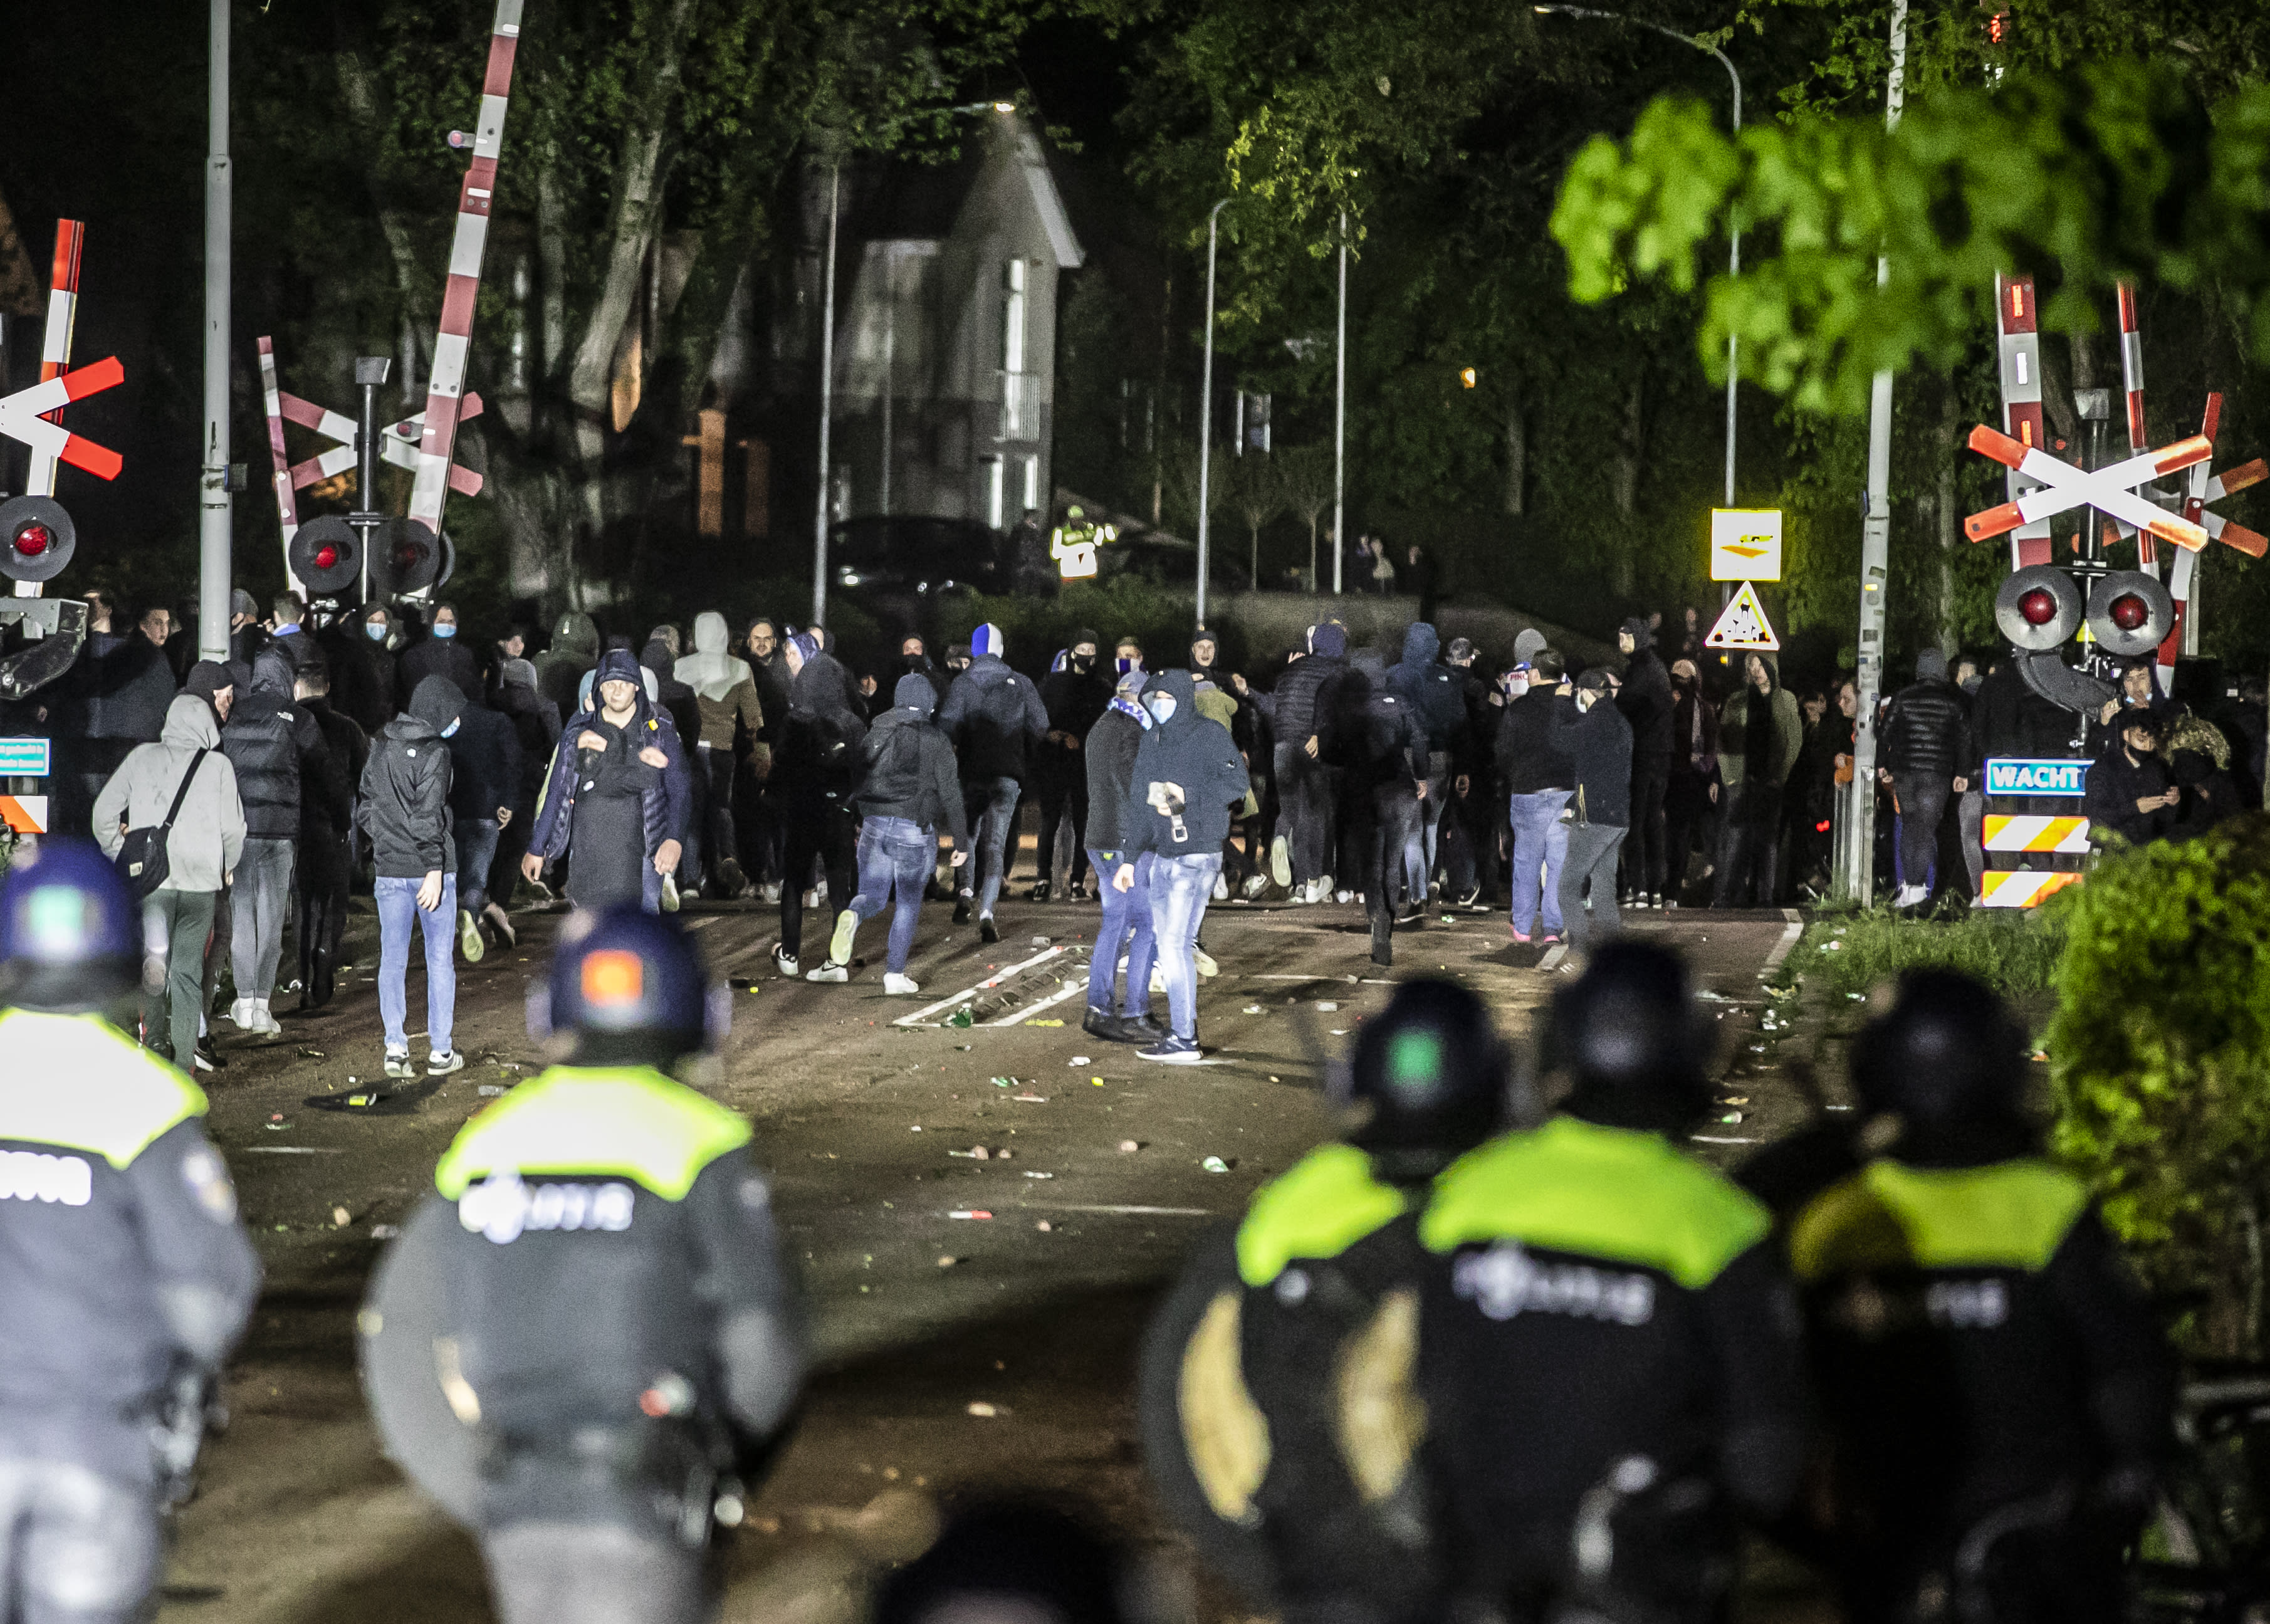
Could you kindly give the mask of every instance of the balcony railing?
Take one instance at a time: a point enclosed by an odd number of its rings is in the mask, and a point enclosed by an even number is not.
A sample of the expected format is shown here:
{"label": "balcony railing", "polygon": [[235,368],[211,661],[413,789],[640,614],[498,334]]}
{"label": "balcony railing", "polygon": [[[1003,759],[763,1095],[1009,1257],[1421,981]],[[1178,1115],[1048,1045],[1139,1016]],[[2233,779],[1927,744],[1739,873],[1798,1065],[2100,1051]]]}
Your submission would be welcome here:
{"label": "balcony railing", "polygon": [[999,439],[1005,441],[1030,440],[1038,437],[1041,397],[1037,374],[1002,371],[998,373],[1000,388]]}

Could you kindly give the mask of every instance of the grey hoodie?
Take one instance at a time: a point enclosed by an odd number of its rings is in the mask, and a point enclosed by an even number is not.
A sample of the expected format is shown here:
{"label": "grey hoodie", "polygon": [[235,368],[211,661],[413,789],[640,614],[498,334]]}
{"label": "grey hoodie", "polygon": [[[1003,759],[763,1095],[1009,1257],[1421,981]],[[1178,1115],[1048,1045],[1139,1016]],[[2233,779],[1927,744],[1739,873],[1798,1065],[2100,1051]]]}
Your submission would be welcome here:
{"label": "grey hoodie", "polygon": [[241,858],[247,829],[233,766],[219,750],[219,733],[209,702],[194,693],[182,693],[171,701],[159,742],[134,748],[96,798],[92,831],[107,855],[116,856],[127,828],[153,827],[163,821],[197,750],[206,750],[167,840],[168,876],[159,890],[184,892],[219,891]]}

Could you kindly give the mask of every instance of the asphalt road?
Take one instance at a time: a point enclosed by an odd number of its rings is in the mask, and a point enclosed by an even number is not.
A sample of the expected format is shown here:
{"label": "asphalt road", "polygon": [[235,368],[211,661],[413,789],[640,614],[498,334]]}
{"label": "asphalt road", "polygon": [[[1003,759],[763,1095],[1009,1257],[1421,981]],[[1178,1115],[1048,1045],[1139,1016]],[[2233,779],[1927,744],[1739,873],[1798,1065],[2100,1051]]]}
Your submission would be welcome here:
{"label": "asphalt road", "polygon": [[[1510,939],[1502,916],[1465,914],[1398,938],[1395,969],[1374,970],[1359,908],[1215,906],[1204,935],[1221,974],[1202,986],[1199,1034],[1217,1062],[1203,1068],[1156,1067],[1079,1032],[1080,997],[1044,1003],[1085,970],[1093,905],[1003,903],[1003,942],[987,948],[932,906],[912,965],[924,997],[884,999],[878,961],[842,987],[783,982],[771,973],[772,910],[727,905],[688,914],[715,969],[737,980],[733,1034],[699,1084],[753,1119],[789,1244],[812,1306],[820,1362],[795,1435],[743,1530],[727,1539],[728,1619],[851,1620],[872,1573],[920,1549],[940,1509],[991,1494],[1029,1494],[1087,1509],[1146,1554],[1158,1583],[1210,1616],[1238,1616],[1157,1522],[1142,1480],[1129,1398],[1134,1348],[1152,1299],[1193,1240],[1327,1132],[1314,1057],[1383,1006],[1396,977],[1447,974],[1488,997],[1510,1034],[1521,1034],[1561,973]],[[375,991],[360,967],[324,1014],[286,1017],[284,1039],[222,1047],[229,1068],[211,1082],[212,1134],[229,1159],[269,1271],[260,1309],[227,1383],[232,1428],[209,1448],[201,1497],[181,1516],[161,1618],[258,1624],[488,1619],[475,1550],[382,1459],[354,1374],[353,1318],[382,1239],[428,1188],[432,1165],[484,1099],[540,1069],[524,1024],[524,995],[560,916],[527,914],[520,948],[460,969],[457,1042],[470,1064],[410,1116],[345,1116],[307,1108],[304,1098],[369,1081],[382,1060]],[[1737,1064],[1702,1152],[1728,1158],[1798,1119],[1804,1107],[1774,1072],[1759,974],[1796,931],[1782,914],[1675,913],[1635,922],[1690,952]],[[979,989],[973,1026],[899,1023],[948,995]]]}

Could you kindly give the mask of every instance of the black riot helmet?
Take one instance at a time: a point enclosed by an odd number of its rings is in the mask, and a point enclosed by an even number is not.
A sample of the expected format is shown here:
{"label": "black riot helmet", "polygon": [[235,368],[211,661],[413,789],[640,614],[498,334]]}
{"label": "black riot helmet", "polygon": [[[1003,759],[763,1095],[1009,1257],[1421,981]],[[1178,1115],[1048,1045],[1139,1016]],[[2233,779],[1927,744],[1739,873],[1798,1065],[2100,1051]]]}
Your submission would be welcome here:
{"label": "black riot helmet", "polygon": [[721,1042],[731,1024],[731,992],[712,984],[692,938],[669,916],[647,914],[634,904],[620,903],[593,912],[577,911],[560,931],[548,977],[530,991],[530,1030],[539,1040],[562,1035],[572,1043],[572,1063],[584,1065],[663,1064]]}
{"label": "black riot helmet", "polygon": [[1388,1161],[1383,1170],[1391,1177],[1405,1162],[1421,1178],[1487,1138],[1501,1126],[1508,1108],[1509,1055],[1481,999],[1450,982],[1432,979],[1406,982],[1398,988],[1384,1012],[1365,1026],[1355,1045],[1343,1086],[1335,1090],[1355,1120],[1346,1136],[1350,1142]]}
{"label": "black riot helmet", "polygon": [[1851,1061],[1854,1086],[1869,1112],[1896,1114],[1903,1124],[1901,1154],[1920,1152],[1922,1160],[1973,1160],[1965,1148],[1990,1159],[2024,1153],[2032,1136],[2022,1104],[2025,1058],[2025,1034],[2002,998],[1984,983],[1967,975],[1944,968],[1924,968],[1903,974],[1892,1007],[1864,1027],[1852,1046]]}
{"label": "black riot helmet", "polygon": [[1651,945],[1621,939],[1601,947],[1583,975],[1554,997],[1544,1039],[1543,1070],[1569,1072],[1574,1085],[1563,1105],[1570,1114],[1604,1125],[1665,1132],[1685,1127],[1709,1107],[1710,1033],[1696,1005],[1688,969],[1677,954]]}

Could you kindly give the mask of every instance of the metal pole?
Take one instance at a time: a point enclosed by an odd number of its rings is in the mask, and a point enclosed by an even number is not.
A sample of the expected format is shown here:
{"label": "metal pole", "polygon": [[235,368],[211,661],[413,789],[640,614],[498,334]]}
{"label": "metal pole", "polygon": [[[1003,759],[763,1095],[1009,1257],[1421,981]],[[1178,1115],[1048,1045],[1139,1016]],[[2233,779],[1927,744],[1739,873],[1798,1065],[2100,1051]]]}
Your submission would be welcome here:
{"label": "metal pole", "polygon": [[829,441],[832,410],[832,375],[834,306],[837,246],[840,159],[831,165],[830,204],[824,285],[819,457],[819,493],[816,505],[812,624],[824,626],[826,614],[829,485]]}
{"label": "metal pole", "polygon": [[[1844,899],[1865,906],[1872,900],[1876,764],[1875,711],[1881,688],[1890,515],[1888,492],[1892,422],[1892,374],[1880,370],[1873,378],[1866,513],[1862,542],[1851,811],[1844,824],[1847,844],[1841,866],[1845,881]],[[1887,129],[1896,129],[1903,105],[1903,77],[1907,44],[1908,0],[1894,0],[1890,34],[1891,59],[1887,97]],[[1888,280],[1888,260],[1879,256],[1878,286]]]}
{"label": "metal pole", "polygon": [[886,330],[884,334],[881,416],[882,439],[879,511],[887,517],[891,511],[891,489],[893,451],[893,382],[894,354],[897,253],[894,248],[886,254]]}
{"label": "metal pole", "polygon": [[1195,597],[1196,625],[1205,626],[1209,567],[1210,460],[1211,429],[1211,383],[1213,342],[1215,284],[1219,212],[1231,200],[1226,197],[1216,204],[1209,214],[1208,256],[1205,322],[1200,434],[1200,477],[1198,496],[1197,579]]}
{"label": "metal pole", "polygon": [[1335,359],[1335,409],[1333,538],[1333,595],[1341,595],[1343,588],[1344,551],[1344,473],[1347,217],[1344,208],[1339,214],[1339,285]]}
{"label": "metal pole", "polygon": [[198,647],[201,658],[225,662],[228,656],[231,591],[232,515],[227,481],[230,450],[231,241],[232,182],[229,152],[229,95],[230,0],[211,0],[209,48],[209,153],[206,172],[204,390],[204,422],[201,484]]}

